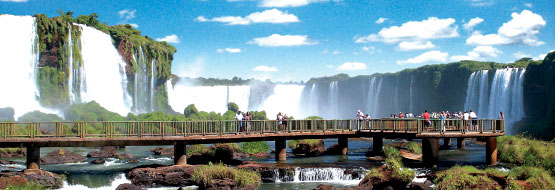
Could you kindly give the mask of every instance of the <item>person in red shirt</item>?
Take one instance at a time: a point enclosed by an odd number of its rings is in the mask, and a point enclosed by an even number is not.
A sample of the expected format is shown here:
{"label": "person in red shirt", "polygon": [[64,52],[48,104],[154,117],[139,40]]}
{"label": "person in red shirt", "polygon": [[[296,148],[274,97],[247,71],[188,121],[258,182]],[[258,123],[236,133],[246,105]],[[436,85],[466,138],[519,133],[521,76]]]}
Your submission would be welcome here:
{"label": "person in red shirt", "polygon": [[431,123],[429,119],[430,119],[430,115],[427,111],[426,109],[425,111],[422,115],[422,117],[423,117],[425,121],[424,120],[424,124],[426,127],[430,126]]}

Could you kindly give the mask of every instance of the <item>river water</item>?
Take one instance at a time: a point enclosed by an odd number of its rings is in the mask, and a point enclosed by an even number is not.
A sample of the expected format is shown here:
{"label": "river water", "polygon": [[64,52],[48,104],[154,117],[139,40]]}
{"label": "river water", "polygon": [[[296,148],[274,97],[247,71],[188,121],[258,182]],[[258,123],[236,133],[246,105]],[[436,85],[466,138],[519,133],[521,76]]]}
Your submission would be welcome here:
{"label": "river water", "polygon": [[[264,183],[259,187],[264,190],[301,189],[312,189],[321,184],[328,184],[338,187],[355,187],[362,178],[352,178],[348,176],[342,176],[344,169],[352,169],[367,170],[382,164],[366,160],[365,154],[372,145],[371,139],[349,140],[349,154],[345,156],[332,156],[302,157],[288,156],[287,161],[278,164],[273,158],[253,160],[263,163],[275,163],[279,165],[286,165],[295,167],[295,179],[291,182]],[[110,158],[106,160],[106,163],[97,165],[86,162],[51,165],[41,165],[42,169],[56,173],[65,174],[67,178],[62,189],[115,189],[119,184],[131,182],[125,178],[124,170],[143,165],[155,164],[168,165],[173,163],[172,158],[153,155],[149,150],[160,146],[129,146],[118,149],[118,153],[129,153],[135,156],[138,161],[137,164]],[[465,150],[456,150],[456,142],[453,138],[450,150],[440,150],[439,169],[451,167],[456,164],[481,166],[485,164],[485,147],[467,139]],[[0,166],[0,170],[24,170],[24,158],[10,158],[18,164]],[[74,147],[66,149],[85,156],[95,148]],[[337,139],[325,139],[326,148],[337,143]],[[46,154],[58,148],[41,148],[41,156],[46,156]],[[400,142],[401,138],[392,140],[384,140],[384,144]],[[415,171],[422,170],[418,165],[407,163],[409,167],[416,165]],[[164,188],[148,188],[151,189],[175,189],[179,187],[166,187]],[[269,141],[269,145],[273,148],[275,142]],[[188,187],[188,189],[196,189],[196,187]],[[288,148],[287,153],[293,152]],[[416,143],[421,141],[415,138]]]}

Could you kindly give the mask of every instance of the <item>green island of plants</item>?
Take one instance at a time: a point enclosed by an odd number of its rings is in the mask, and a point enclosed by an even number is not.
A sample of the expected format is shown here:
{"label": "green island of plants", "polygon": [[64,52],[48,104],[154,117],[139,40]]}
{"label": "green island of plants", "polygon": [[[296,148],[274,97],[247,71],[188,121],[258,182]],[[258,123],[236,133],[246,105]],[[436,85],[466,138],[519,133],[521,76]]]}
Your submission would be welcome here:
{"label": "green island of plants", "polygon": [[268,152],[270,149],[270,147],[266,141],[255,141],[253,142],[245,142],[241,143],[241,147],[240,148],[241,152],[251,154],[255,154],[263,152]]}
{"label": "green island of plants", "polygon": [[259,174],[255,172],[242,169],[238,169],[224,166],[222,163],[216,164],[209,163],[209,165],[202,166],[196,167],[192,175],[192,180],[196,182],[197,184],[207,186],[213,179],[230,179],[234,180],[236,184],[240,187],[245,187],[251,185],[257,186],[261,183],[261,179]]}
{"label": "green island of plants", "polygon": [[304,139],[300,140],[289,140],[287,143],[287,145],[288,147],[293,149],[297,147],[297,145],[301,143],[306,144],[308,144],[310,146],[315,146],[321,143],[321,140],[319,139]]}

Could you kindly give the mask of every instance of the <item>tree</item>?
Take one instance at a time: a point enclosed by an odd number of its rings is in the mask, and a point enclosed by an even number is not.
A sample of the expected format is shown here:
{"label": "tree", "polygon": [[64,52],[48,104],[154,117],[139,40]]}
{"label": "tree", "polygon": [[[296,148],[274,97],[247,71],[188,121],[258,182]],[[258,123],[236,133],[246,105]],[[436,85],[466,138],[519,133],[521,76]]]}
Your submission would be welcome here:
{"label": "tree", "polygon": [[229,102],[227,106],[227,107],[229,111],[233,111],[235,113],[240,110],[239,109],[239,108],[237,104],[232,102]]}
{"label": "tree", "polygon": [[192,104],[188,105],[184,110],[184,113],[185,117],[189,117],[193,115],[198,115],[198,113],[199,113],[197,108],[196,108],[194,104]]}

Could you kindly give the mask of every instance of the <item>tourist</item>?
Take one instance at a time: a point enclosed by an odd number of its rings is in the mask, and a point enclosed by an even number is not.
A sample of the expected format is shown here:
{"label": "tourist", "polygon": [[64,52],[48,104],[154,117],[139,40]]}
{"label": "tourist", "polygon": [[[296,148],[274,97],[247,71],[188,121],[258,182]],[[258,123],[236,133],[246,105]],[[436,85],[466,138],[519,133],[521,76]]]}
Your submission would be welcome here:
{"label": "tourist", "polygon": [[283,116],[281,112],[279,112],[276,119],[278,122],[279,131],[280,130],[284,130],[282,129],[283,121]]}
{"label": "tourist", "polygon": [[237,111],[237,113],[235,117],[235,118],[237,122],[237,132],[241,132],[241,129],[243,117],[242,113],[239,111]]}
{"label": "tourist", "polygon": [[476,130],[478,130],[477,120],[478,118],[476,113],[471,110],[470,111],[469,115],[471,120],[472,120],[473,129]]}
{"label": "tourist", "polygon": [[467,129],[468,130],[470,125],[469,121],[470,119],[470,115],[466,110],[463,115],[463,119],[464,119],[465,126]]}
{"label": "tourist", "polygon": [[430,115],[426,109],[425,111],[422,115],[422,118],[424,118],[424,125],[425,127],[429,127],[431,124],[430,119]]}
{"label": "tourist", "polygon": [[284,113],[283,120],[282,125],[283,123],[284,128],[283,126],[283,131],[286,132],[287,124],[289,117],[288,118],[287,114]]}
{"label": "tourist", "polygon": [[364,114],[359,110],[358,110],[356,118],[358,119],[356,120],[363,120]]}
{"label": "tourist", "polygon": [[499,119],[504,120],[504,114],[505,113],[501,112],[500,113]]}
{"label": "tourist", "polygon": [[446,114],[445,111],[442,111],[441,116],[440,114],[441,124],[441,133],[445,133],[446,130],[445,127]]}

